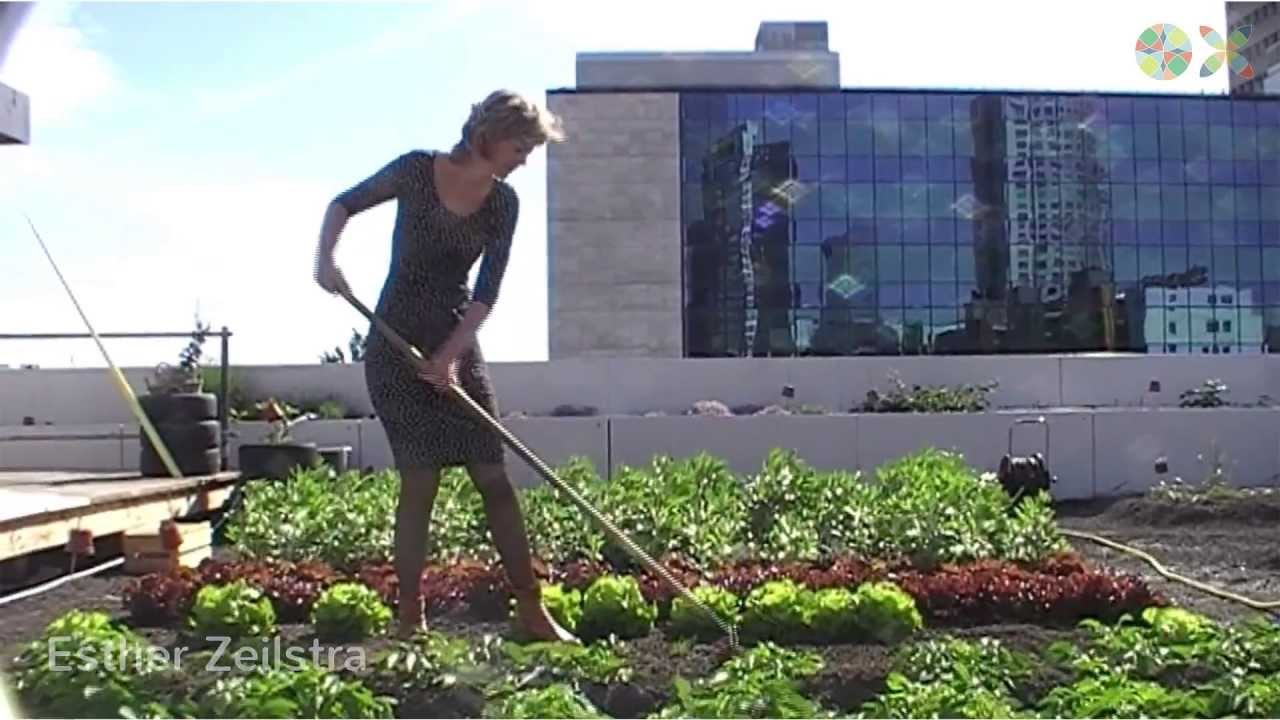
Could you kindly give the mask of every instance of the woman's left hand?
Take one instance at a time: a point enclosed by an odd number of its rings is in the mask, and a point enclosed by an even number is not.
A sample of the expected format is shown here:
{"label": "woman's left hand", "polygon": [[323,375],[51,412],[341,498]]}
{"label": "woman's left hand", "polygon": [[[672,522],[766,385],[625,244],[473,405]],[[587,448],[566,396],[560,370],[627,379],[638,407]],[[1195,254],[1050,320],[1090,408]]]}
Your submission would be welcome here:
{"label": "woman's left hand", "polygon": [[455,358],[440,357],[430,359],[425,367],[420,367],[419,376],[440,390],[447,390],[449,385],[459,383],[457,375],[458,367],[458,362]]}

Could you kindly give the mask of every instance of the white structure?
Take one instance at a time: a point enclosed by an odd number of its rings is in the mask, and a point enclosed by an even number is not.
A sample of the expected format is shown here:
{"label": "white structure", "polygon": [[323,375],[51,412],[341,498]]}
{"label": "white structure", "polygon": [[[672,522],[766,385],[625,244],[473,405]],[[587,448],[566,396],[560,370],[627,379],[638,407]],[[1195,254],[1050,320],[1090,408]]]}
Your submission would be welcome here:
{"label": "white structure", "polygon": [[758,30],[754,51],[688,52],[620,52],[578,53],[576,70],[578,88],[615,90],[627,88],[650,90],[656,87],[729,87],[838,88],[840,84],[839,55],[828,49],[828,30],[826,22],[762,22]]}
{"label": "white structure", "polygon": [[1210,287],[1148,287],[1145,292],[1144,337],[1150,354],[1209,354],[1262,353],[1265,336],[1263,309],[1255,306],[1252,290],[1225,285]]}
{"label": "white structure", "polygon": [[[30,106],[28,96],[0,82],[0,144],[30,144]],[[6,55],[12,42],[33,4],[29,2],[0,3],[0,66],[3,66]]]}

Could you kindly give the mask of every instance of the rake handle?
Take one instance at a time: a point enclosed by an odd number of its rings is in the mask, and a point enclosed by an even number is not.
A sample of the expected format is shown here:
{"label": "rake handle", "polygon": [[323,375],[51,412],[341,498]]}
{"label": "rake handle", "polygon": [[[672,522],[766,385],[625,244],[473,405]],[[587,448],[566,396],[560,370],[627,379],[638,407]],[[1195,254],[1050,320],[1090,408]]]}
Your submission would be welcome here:
{"label": "rake handle", "polygon": [[[478,417],[501,436],[504,442],[536,470],[546,481],[569,497],[577,507],[589,514],[612,538],[648,569],[661,577],[680,594],[708,614],[727,634],[734,649],[738,649],[738,637],[735,629],[698,598],[663,566],[655,560],[594,507],[572,487],[559,478],[552,469],[473,399],[456,383],[451,382],[448,387],[452,395],[463,402]],[[426,357],[420,350],[402,337],[382,319],[347,291],[341,290],[340,294],[374,325],[390,342],[413,361],[425,361]]]}

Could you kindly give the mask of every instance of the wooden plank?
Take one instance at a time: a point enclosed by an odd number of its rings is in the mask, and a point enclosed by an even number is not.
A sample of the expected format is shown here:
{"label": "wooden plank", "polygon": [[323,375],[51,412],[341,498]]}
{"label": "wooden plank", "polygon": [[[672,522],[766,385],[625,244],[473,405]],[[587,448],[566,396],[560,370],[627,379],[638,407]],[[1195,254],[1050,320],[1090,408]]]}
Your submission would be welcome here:
{"label": "wooden plank", "polygon": [[220,508],[232,494],[238,473],[222,473],[217,476],[207,477],[200,481],[170,481],[173,485],[164,490],[141,496],[122,496],[93,503],[85,507],[57,510],[0,522],[0,560],[42,550],[65,546],[72,530],[87,530],[97,537],[138,530],[148,531],[157,527],[160,521],[188,513]]}
{"label": "wooden plank", "polygon": [[[180,479],[143,477],[135,473],[128,477],[120,477],[104,482],[85,473],[85,482],[80,482],[77,476],[69,473],[63,477],[68,481],[55,484],[43,484],[23,485],[25,489],[40,492],[59,492],[72,497],[87,499],[95,512],[99,506],[110,506],[117,503],[142,502],[186,495],[207,485],[216,486],[233,483],[239,476],[239,472],[231,471],[207,476],[192,476]],[[0,521],[0,533],[15,529],[25,524],[33,524],[82,515],[89,511],[85,506],[79,505]]]}
{"label": "wooden plank", "polygon": [[53,511],[74,508],[83,508],[92,504],[89,498],[62,493],[46,491],[42,488],[23,488],[19,489],[0,487],[0,523],[36,516]]}

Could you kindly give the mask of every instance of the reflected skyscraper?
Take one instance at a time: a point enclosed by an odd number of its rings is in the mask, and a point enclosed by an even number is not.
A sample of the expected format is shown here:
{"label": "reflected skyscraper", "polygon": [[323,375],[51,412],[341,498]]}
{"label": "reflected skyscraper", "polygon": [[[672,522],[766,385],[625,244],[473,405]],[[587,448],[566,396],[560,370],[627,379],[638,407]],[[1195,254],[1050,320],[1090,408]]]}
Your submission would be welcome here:
{"label": "reflected skyscraper", "polygon": [[[884,91],[722,93],[702,91],[681,93],[681,131],[686,193],[696,186],[701,208],[686,207],[686,342],[691,354],[721,355],[978,353],[1098,350],[1166,351],[1170,345],[1206,352],[1231,345],[1235,352],[1260,352],[1270,332],[1240,319],[1241,308],[1188,307],[1187,314],[1208,318],[1193,339],[1168,344],[1145,315],[1152,278],[1184,288],[1230,287],[1249,305],[1249,318],[1277,316],[1280,303],[1280,109],[1278,101],[1037,93],[967,93]],[[1217,293],[1184,292],[1190,303]]]}

